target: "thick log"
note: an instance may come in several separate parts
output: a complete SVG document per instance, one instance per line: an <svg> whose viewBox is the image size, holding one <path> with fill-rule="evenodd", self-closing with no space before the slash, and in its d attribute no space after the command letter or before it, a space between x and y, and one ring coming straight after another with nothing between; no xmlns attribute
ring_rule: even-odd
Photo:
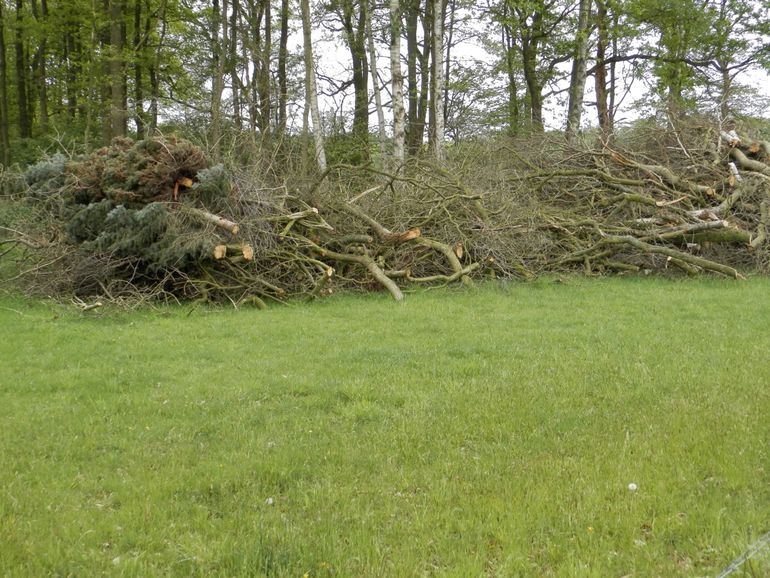
<svg viewBox="0 0 770 578"><path fill-rule="evenodd" d="M321 279L317 282L315 286L311 292L308 296L308 299L311 300L315 299L321 295L329 283L333 276L335 271L332 267L326 266L322 274Z"/></svg>
<svg viewBox="0 0 770 578"><path fill-rule="evenodd" d="M730 151L730 156L740 168L762 174L766 176L770 176L770 166L760 161L748 158L748 157L740 148L732 148Z"/></svg>
<svg viewBox="0 0 770 578"><path fill-rule="evenodd" d="M750 244L752 240L752 233L735 227L725 227L725 228L699 232L685 237L688 242L697 243L709 242L714 243L725 243Z"/></svg>
<svg viewBox="0 0 770 578"><path fill-rule="evenodd" d="M678 190L684 191L698 195L703 195L710 196L714 194L714 188L703 185L699 185L677 175L667 167L660 165L644 164L631 160L616 152L611 153L612 158L621 164L635 168L645 174L651 179L663 182Z"/></svg>
<svg viewBox="0 0 770 578"><path fill-rule="evenodd" d="M404 232L392 232L359 208L349 203L342 204L342 209L348 213L355 216L369 225L382 242L390 244L400 244L420 237L421 233L420 228L414 228Z"/></svg>
<svg viewBox="0 0 770 578"><path fill-rule="evenodd" d="M702 258L685 253L668 247L650 244L631 236L607 236L600 242L603 244L628 244L646 253L653 253L662 254L667 256L701 268L715 272L737 279L746 279L738 271L731 267Z"/></svg>
<svg viewBox="0 0 770 578"><path fill-rule="evenodd" d="M216 260L220 260L226 258L238 257L240 259L247 261L252 261L254 257L254 250L252 246L248 244L222 244L214 246L213 257Z"/></svg>
<svg viewBox="0 0 770 578"><path fill-rule="evenodd" d="M468 286L473 286L473 281L467 274L462 272L464 269L453 248L447 244L431 239L423 237L413 239L416 244L431 248L443 254L447 260L454 273L461 279L462 283Z"/></svg>
<svg viewBox="0 0 770 578"><path fill-rule="evenodd" d="M410 281L418 283L430 283L442 281L442 282L449 283L453 282L463 277L466 277L476 270L480 267L480 263L472 263L472 264L450 275L436 275L424 277L412 277L407 270L405 277Z"/></svg>
<svg viewBox="0 0 770 578"><path fill-rule="evenodd" d="M751 242L752 236L750 232L732 226L725 220L714 220L700 223L689 224L657 231L648 235L639 238L643 241L659 240L676 241L685 241L693 243L709 242L720 243L740 243L747 244Z"/></svg>
<svg viewBox="0 0 770 578"><path fill-rule="evenodd" d="M187 207L185 210L189 213L205 221L213 224L218 227L226 230L235 235L237 235L239 231L239 225L223 217L198 208Z"/></svg>
<svg viewBox="0 0 770 578"><path fill-rule="evenodd" d="M751 247L756 249L766 241L769 227L770 227L770 207L767 201L763 201L760 205L760 222L758 228L757 234L754 239L752 239L750 243Z"/></svg>
<svg viewBox="0 0 770 578"><path fill-rule="evenodd" d="M393 280L389 278L371 257L367 255L359 255L344 253L339 253L319 246L311 242L311 246L315 252L322 256L338 261L356 263L364 266L380 284L388 290L396 301L401 301L404 296L400 289Z"/></svg>

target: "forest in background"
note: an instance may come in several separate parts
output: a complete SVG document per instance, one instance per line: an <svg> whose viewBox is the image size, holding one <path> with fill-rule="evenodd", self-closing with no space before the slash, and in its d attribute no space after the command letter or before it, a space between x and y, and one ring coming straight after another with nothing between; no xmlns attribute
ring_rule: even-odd
<svg viewBox="0 0 770 578"><path fill-rule="evenodd" d="M769 99L751 81L766 75L770 62L770 8L767 3L732 0L409 0L331 0L311 3L307 0L55 0L5 0L0 3L0 163L30 162L58 146L83 152L109 143L112 138L130 135L140 138L162 132L180 132L202 143L215 157L238 137L239 147L250 140L254 151L280 147L288 138L310 133L326 140L332 159L364 164L373 156L393 156L397 161L426 150L441 159L445 141L457 144L486 135L542 130L549 108L567 113L550 121L574 135L583 126L594 126L607 136L616 129L618 109L630 101L628 90L645 95L633 115L666 123L697 111L729 124L732 118L765 115ZM318 51L337 46L334 66ZM316 141L315 157L323 171L325 152Z"/></svg>

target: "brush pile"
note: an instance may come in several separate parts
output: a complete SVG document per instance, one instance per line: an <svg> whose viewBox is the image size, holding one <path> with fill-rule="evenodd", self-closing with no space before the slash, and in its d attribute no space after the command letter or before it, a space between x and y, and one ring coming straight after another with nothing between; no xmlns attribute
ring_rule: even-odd
<svg viewBox="0 0 770 578"><path fill-rule="evenodd" d="M767 272L770 267L766 240L770 223L770 144L741 138L733 132L701 131L690 142L663 132L645 146L645 156L616 144L568 149L560 139L542 137L539 148L523 154L514 142L501 142L480 151L477 159L468 148L446 168L415 160L395 170L337 165L306 186L268 185L257 171L210 165L200 149L183 139L120 140L89 155L71 159L57 154L27 169L24 185L13 198L29 210L23 223L0 222L6 234L4 254L19 261L15 278L36 294L90 296L118 299L129 294L178 299L201 298L264 305L264 301L300 296L313 298L341 289L386 289L397 300L406 286L470 283L479 276L531 278L546 273L580 270L586 273L653 271L692 275L707 272L740 279L746 272Z"/></svg>

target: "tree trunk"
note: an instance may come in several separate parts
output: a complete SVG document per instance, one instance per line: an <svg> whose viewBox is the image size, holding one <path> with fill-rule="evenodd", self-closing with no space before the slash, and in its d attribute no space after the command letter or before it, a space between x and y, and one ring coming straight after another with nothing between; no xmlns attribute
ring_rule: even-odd
<svg viewBox="0 0 770 578"><path fill-rule="evenodd" d="M40 132L45 135L48 131L48 122L49 118L47 80L46 62L47 58L47 34L46 23L48 19L48 13L47 0L41 0L40 9L38 9L37 0L32 0L31 4L34 17L38 26L43 32L33 59L33 75L37 89L38 103L40 123Z"/></svg>
<svg viewBox="0 0 770 578"><path fill-rule="evenodd" d="M395 162L399 165L403 163L405 156L404 150L405 142L405 115L403 93L403 76L401 66L401 12L399 0L390 0L390 20L391 32L390 55L393 111L394 120L393 131L393 155Z"/></svg>
<svg viewBox="0 0 770 578"><path fill-rule="evenodd" d="M606 50L608 46L608 19L607 8L604 0L595 0L597 11L596 19L597 29L596 58L596 70L594 74L597 112L598 123L603 135L608 136L613 133L612 117L608 101L607 70L605 61L606 57Z"/></svg>
<svg viewBox="0 0 770 578"><path fill-rule="evenodd" d="M233 0L229 28L230 36L228 48L227 71L231 79L231 89L233 109L233 123L238 131L242 126L242 103L239 78L237 69L238 57L238 26L240 15L240 9L239 0Z"/></svg>
<svg viewBox="0 0 770 578"><path fill-rule="evenodd" d="M730 73L728 63L721 60L717 62L720 69L721 90L720 99L720 111L721 121L727 120L731 115L730 101L732 94L732 88L733 78Z"/></svg>
<svg viewBox="0 0 770 578"><path fill-rule="evenodd" d="M133 16L134 18L134 34L133 39L134 63L134 121L138 138L143 138L145 134L144 103L143 84L144 48L144 44L142 40L142 1L135 0ZM150 15L148 14L147 18L149 24Z"/></svg>
<svg viewBox="0 0 770 578"><path fill-rule="evenodd" d="M359 0L357 17L354 24L354 19L356 6L352 0L343 0L342 5L342 22L346 40L350 51L353 71L354 105L354 114L352 132L363 154L360 160L365 161L368 157L368 137L369 105L368 82L369 73L366 49L366 25L368 9L367 0Z"/></svg>
<svg viewBox="0 0 770 578"><path fill-rule="evenodd" d="M448 115L449 91L449 82L451 70L451 51L453 44L456 16L457 0L449 0L445 7L449 13L449 23L448 28L445 32L447 38L446 47L444 78L443 111L444 123L445 125ZM446 14L444 14L444 22L446 19Z"/></svg>
<svg viewBox="0 0 770 578"><path fill-rule="evenodd" d="M126 98L125 89L124 64L125 34L124 19L125 5L124 0L111 0L109 8L110 22L110 67L111 98L110 115L111 137L125 136L127 131L125 103Z"/></svg>
<svg viewBox="0 0 770 578"><path fill-rule="evenodd" d="M415 121L414 139L411 143L410 150L413 154L417 153L422 145L425 131L426 119L429 107L430 73L430 56L431 48L429 39L432 38L433 14L433 0L426 0L425 9L425 14L423 20L423 30L424 46L419 58L420 74L420 90L417 105L417 117Z"/></svg>
<svg viewBox="0 0 770 578"><path fill-rule="evenodd" d="M589 31L589 16L592 0L580 0L579 7L578 27L576 33L574 53L569 90L568 115L567 119L566 136L568 142L572 142L579 131L586 81L586 65L588 49Z"/></svg>
<svg viewBox="0 0 770 578"><path fill-rule="evenodd" d="M508 79L507 91L508 125L508 131L511 136L515 136L518 132L520 121L520 117L518 91L518 84L516 76L515 57L515 46L511 26L503 23L501 30L503 45L505 52L505 62L506 72Z"/></svg>
<svg viewBox="0 0 770 578"><path fill-rule="evenodd" d="M219 161L222 132L221 108L223 88L224 58L222 51L222 45L226 43L227 0L222 0L221 10L219 0L212 0L211 44L212 64L211 68L212 80L211 109L211 141L212 153L215 161ZM222 27L222 42L220 45L220 27Z"/></svg>
<svg viewBox="0 0 770 578"><path fill-rule="evenodd" d="M443 104L444 90L443 39L443 0L433 0L432 53L433 57L431 98L431 113L432 119L430 135L431 141L430 149L435 159L440 162L444 160L444 108Z"/></svg>
<svg viewBox="0 0 770 578"><path fill-rule="evenodd" d="M26 57L24 46L24 30L23 13L24 11L23 0L16 0L16 20L14 46L15 50L16 77L17 89L17 103L19 115L19 136L22 138L30 138L32 135L32 120L28 98L28 88Z"/></svg>
<svg viewBox="0 0 770 578"><path fill-rule="evenodd" d="M383 108L376 60L377 56L371 22L371 9L367 15L366 24L366 34L368 41L368 48L373 91L378 122L378 132L381 162L385 159L387 152L387 137L384 112Z"/></svg>
<svg viewBox="0 0 770 578"><path fill-rule="evenodd" d="M410 153L416 152L422 142L422 126L418 132L418 100L417 65L419 50L417 35L417 28L419 16L420 0L407 0L406 19L407 54L407 92L408 104L406 137L408 141L407 145Z"/></svg>
<svg viewBox="0 0 770 578"><path fill-rule="evenodd" d="M3 2L0 2L0 163L6 167L10 164L9 122L8 96L7 89L7 56L6 52L4 31L5 27L5 21L3 9Z"/></svg>
<svg viewBox="0 0 770 578"><path fill-rule="evenodd" d="M271 4L270 0L264 0L264 42L261 57L259 83L260 125L263 142L270 137L271 106L270 59L272 47L272 27Z"/></svg>
<svg viewBox="0 0 770 578"><path fill-rule="evenodd" d="M539 40L543 37L542 30L542 14L536 13L531 16L532 21L531 26L527 24L528 15L521 21L522 37L521 47L524 79L527 87L527 101L529 108L529 120L536 130L543 131L542 106L543 108L542 84L538 77L537 65L539 56Z"/></svg>
<svg viewBox="0 0 770 578"><path fill-rule="evenodd" d="M159 37L158 44L154 54L152 63L149 68L148 73L150 85L149 125L149 133L154 132L157 128L159 110L158 103L160 96L160 81L157 72L159 67L167 29L166 14L166 3L162 2L161 9L158 18L161 27ZM150 0L147 0L149 8Z"/></svg>
<svg viewBox="0 0 770 578"><path fill-rule="evenodd" d="M303 35L305 74L306 108L309 107L311 112L315 145L315 154L317 163L319 168L322 172L326 170L326 161L320 115L315 78L314 63L312 48L312 41L309 0L300 0L301 13L303 30Z"/></svg>
<svg viewBox="0 0 770 578"><path fill-rule="evenodd" d="M80 40L78 34L80 25L75 14L68 14L65 25L65 31L63 41L63 45L65 49L65 59L67 64L66 81L66 105L69 118L73 120L83 112L79 107L79 98L78 83L82 73L82 53Z"/></svg>
<svg viewBox="0 0 770 578"><path fill-rule="evenodd" d="M289 15L289 0L281 0L280 25L280 34L278 60L278 85L279 91L278 114L278 131L279 135L283 135L286 129L287 121L287 110L288 90L286 66L288 57Z"/></svg>

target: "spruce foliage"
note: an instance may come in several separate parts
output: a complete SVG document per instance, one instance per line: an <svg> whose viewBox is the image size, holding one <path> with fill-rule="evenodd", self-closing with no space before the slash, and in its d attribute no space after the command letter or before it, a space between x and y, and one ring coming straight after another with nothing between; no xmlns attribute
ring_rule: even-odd
<svg viewBox="0 0 770 578"><path fill-rule="evenodd" d="M171 270L196 275L200 273L201 260L211 255L214 246L223 241L221 231L186 215L186 207L214 205L222 209L226 205L220 197L230 189L227 174L222 164L207 169L206 157L199 148L186 140L169 137L135 141L124 138L116 139L108 146L89 154L70 159L60 154L44 159L28 168L24 175L30 200L39 205L46 199L58 198L57 210L49 213L52 221L58 220L69 242L78 247L77 254L82 261L72 268L77 271L84 271L83 263L121 263L119 267L109 266L110 276L129 278L133 284L144 279L150 281Z"/></svg>

